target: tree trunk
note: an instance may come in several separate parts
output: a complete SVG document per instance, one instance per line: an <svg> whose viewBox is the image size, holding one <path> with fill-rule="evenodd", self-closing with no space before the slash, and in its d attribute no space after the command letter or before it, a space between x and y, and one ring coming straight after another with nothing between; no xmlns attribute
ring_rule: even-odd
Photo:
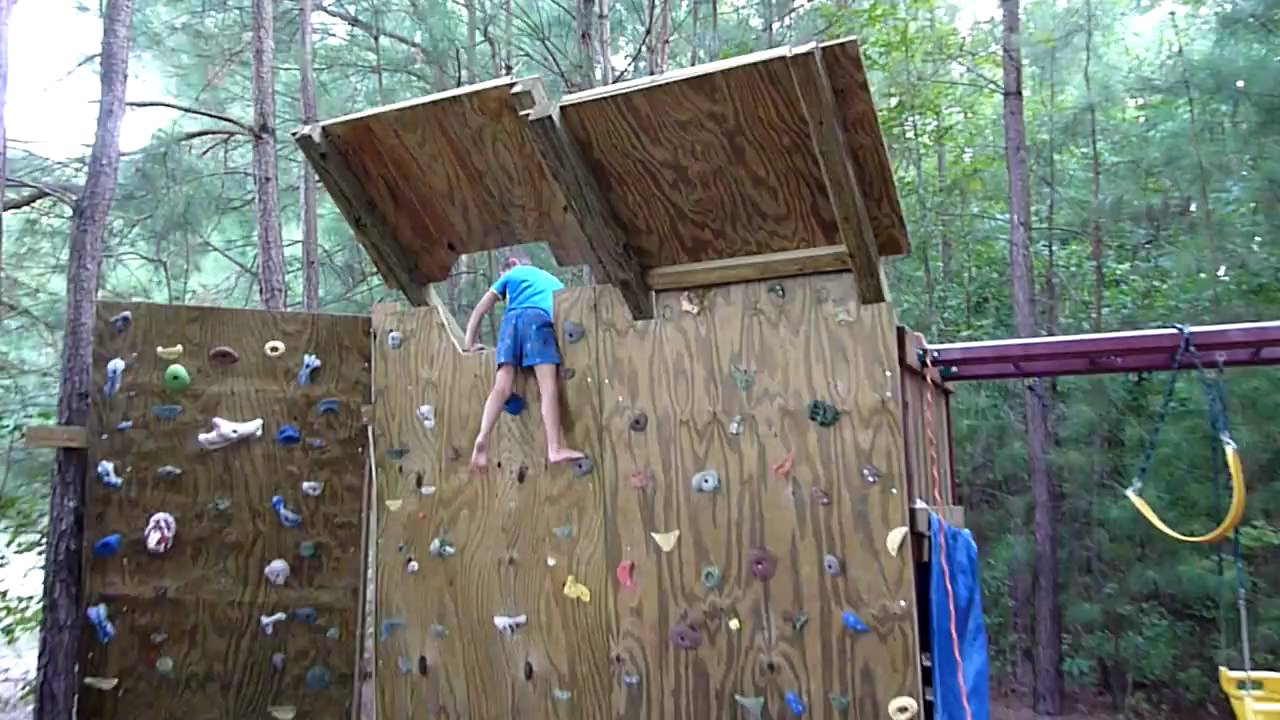
<svg viewBox="0 0 1280 720"><path fill-rule="evenodd" d="M1096 103L1092 88L1091 71L1093 35L1093 0L1086 0L1086 27L1084 73L1084 82L1088 104L1089 134L1092 182L1088 232L1093 270L1093 302L1092 323L1094 332L1102 332L1103 295L1105 280L1103 257L1103 244L1100 214L1101 206L1100 187L1101 183L1100 158L1098 147Z"/></svg>
<svg viewBox="0 0 1280 720"><path fill-rule="evenodd" d="M284 255L280 228L275 123L274 64L274 0L254 0L253 35L253 94L254 112L252 152L256 199L256 213L258 244L258 280L260 299L266 309L283 310L286 304Z"/></svg>
<svg viewBox="0 0 1280 720"><path fill-rule="evenodd" d="M97 292L99 270L110 209L116 192L120 129L124 115L133 0L107 0L105 11L101 59L101 100L94 144L91 152L85 186L74 205L69 245L66 304L57 421L63 425L87 426L92 395L91 376L93 353L94 304ZM83 449L58 449L51 481L39 654L34 717L38 720L67 720L73 716L77 687L78 648L82 628L81 567L84 485L88 472L88 452Z"/></svg>
<svg viewBox="0 0 1280 720"><path fill-rule="evenodd" d="M1035 669L1034 710L1039 713L1057 715L1060 705L1060 673L1061 639L1056 577L1057 573L1054 520L1054 496L1046 458L1047 434L1047 399L1038 381L1031 381L1024 390L1024 409L1028 443L1030 475L1034 504L1036 641L1034 647ZM1038 335L1036 317L1029 227L1030 207L1029 174L1027 162L1021 71L1019 0L1002 0L1003 24L1003 114L1010 210L1009 252L1011 295L1016 333L1022 337Z"/></svg>
<svg viewBox="0 0 1280 720"><path fill-rule="evenodd" d="M0 0L0 206L3 206L4 192L7 180L6 163L7 154L6 149L5 100L7 93L9 16L14 0ZM4 299L5 294L3 216L0 212L0 317L3 317Z"/></svg>
<svg viewBox="0 0 1280 720"><path fill-rule="evenodd" d="M718 59L720 51L720 39L718 31L718 0L710 0L710 9L711 15L710 22L710 41L711 45L710 54L710 60Z"/></svg>
<svg viewBox="0 0 1280 720"><path fill-rule="evenodd" d="M670 0L658 0L658 12L655 48L655 67L653 74L665 73L668 68L671 25L671 11Z"/></svg>
<svg viewBox="0 0 1280 720"><path fill-rule="evenodd" d="M613 83L614 79L611 56L610 23L610 9L609 0L598 0L597 28L599 51L601 58L601 82L605 85Z"/></svg>
<svg viewBox="0 0 1280 720"><path fill-rule="evenodd" d="M312 312L319 310L319 280L317 226L317 187L315 175L308 162L302 162L301 166L302 172L302 221L303 309ZM304 125L317 122L317 112L314 83L312 21L312 0L301 0L300 19L301 48L300 89Z"/></svg>
<svg viewBox="0 0 1280 720"><path fill-rule="evenodd" d="M466 20L466 46L465 50L466 66L465 75L467 82L472 83L477 82L477 72L478 20L475 4L477 0L463 0Z"/></svg>
<svg viewBox="0 0 1280 720"><path fill-rule="evenodd" d="M700 46L699 25L701 0L690 0L691 4L690 52L689 67L699 64L699 44Z"/></svg>
<svg viewBox="0 0 1280 720"><path fill-rule="evenodd" d="M596 10L594 0L578 0L577 7L577 33L579 65L581 69L577 79L581 88L590 88L595 86L595 57L597 50L596 36L592 27L592 23Z"/></svg>

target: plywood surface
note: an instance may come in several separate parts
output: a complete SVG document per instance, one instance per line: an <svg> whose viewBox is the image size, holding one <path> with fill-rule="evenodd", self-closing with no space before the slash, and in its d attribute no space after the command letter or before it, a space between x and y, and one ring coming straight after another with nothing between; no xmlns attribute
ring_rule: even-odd
<svg viewBox="0 0 1280 720"><path fill-rule="evenodd" d="M124 484L111 490L92 477L86 480L86 602L106 602L117 633L109 645L100 645L86 622L82 638L81 674L120 680L113 691L82 688L78 717L96 719L148 717L193 720L268 717L269 706L294 706L299 717L349 718L353 699L358 625L357 601L361 584L361 519L366 437L359 409L370 398L368 318L101 302L97 309L93 387L102 388L107 361L119 356L128 362L120 392L110 401L97 394L90 428L91 460L113 459ZM263 417L264 437L218 450L204 451L195 441L214 415L237 421ZM161 510L176 517L177 531L172 549L158 556L147 553L142 533L150 515ZM157 356L156 347L180 344L192 385L180 394L165 390L160 379L171 361ZM283 423L296 423L305 438L325 441L326 448L278 447L272 435ZM261 632L259 616L310 607L317 612L313 625L291 619L277 625L270 637ZM307 388L294 384L303 351L317 353L324 364ZM284 529L269 503L276 493L304 517L300 528ZM267 562L283 557L293 570L284 587L269 585L262 574ZM90 548L98 538L117 532L124 536L119 554L96 558ZM228 368L209 363L208 350L221 344L236 349L241 360ZM332 677L329 689L307 690L304 677L311 667L324 667ZM121 334L112 329L109 318L124 310L132 311L133 325ZM152 408L168 404L180 405L183 411L172 421L155 417ZM285 355L268 359L262 348L271 339L286 343ZM305 497L300 488L305 479L325 483L320 497ZM319 415L315 404L326 397L337 400L337 414ZM156 471L165 464L180 467L182 475L166 480ZM172 676L161 675L155 664L163 657L173 660ZM299 551L302 541L315 542L316 555L305 559ZM273 668L272 654L286 653L283 671ZM115 429L125 419L134 422L128 431Z"/></svg>

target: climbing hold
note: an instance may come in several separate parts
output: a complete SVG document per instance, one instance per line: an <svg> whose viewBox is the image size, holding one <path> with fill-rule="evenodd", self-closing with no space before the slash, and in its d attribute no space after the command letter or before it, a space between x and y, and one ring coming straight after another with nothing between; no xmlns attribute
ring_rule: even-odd
<svg viewBox="0 0 1280 720"><path fill-rule="evenodd" d="M114 533L103 537L94 543L93 550L93 554L98 557L110 557L118 552L122 536L120 533Z"/></svg>
<svg viewBox="0 0 1280 720"><path fill-rule="evenodd" d="M834 406L827 402L815 399L810 402L808 408L808 416L810 420L816 423L821 427L831 427L839 420L840 412Z"/></svg>
<svg viewBox="0 0 1280 720"><path fill-rule="evenodd" d="M793 691L789 691L784 694L784 702L793 716L798 717L803 716L806 711L806 705L800 696Z"/></svg>
<svg viewBox="0 0 1280 720"><path fill-rule="evenodd" d="M277 444L286 447L294 446L301 442L301 434L299 429L295 425L287 424L278 429L275 438Z"/></svg>
<svg viewBox="0 0 1280 720"><path fill-rule="evenodd" d="M437 490L437 486L433 485L424 485L419 488L420 495L426 497L431 496L435 494Z"/></svg>
<svg viewBox="0 0 1280 720"><path fill-rule="evenodd" d="M862 467L861 473L864 479L868 484L875 484L881 479L881 472L877 467L871 464L867 464Z"/></svg>
<svg viewBox="0 0 1280 720"><path fill-rule="evenodd" d="M403 620L398 618L390 618L382 621L380 628L380 640L386 641L396 629L405 627L407 623Z"/></svg>
<svg viewBox="0 0 1280 720"><path fill-rule="evenodd" d="M751 717L758 718L762 717L765 701L764 697L756 696L746 696L734 694L735 702Z"/></svg>
<svg viewBox="0 0 1280 720"><path fill-rule="evenodd" d="M919 705L915 699L907 696L900 696L892 699L888 704L888 714L892 720L912 720L917 714L919 710Z"/></svg>
<svg viewBox="0 0 1280 720"><path fill-rule="evenodd" d="M776 571L777 560L775 555L763 546L753 546L748 551L748 561L751 575L758 580L766 582L773 578Z"/></svg>
<svg viewBox="0 0 1280 720"><path fill-rule="evenodd" d="M557 537L563 540L571 539L573 535L573 529L572 525L565 525L553 528L553 534Z"/></svg>
<svg viewBox="0 0 1280 720"><path fill-rule="evenodd" d="M317 413L321 415L334 415L338 414L340 407L340 400L336 398L324 398L317 402L316 407Z"/></svg>
<svg viewBox="0 0 1280 720"><path fill-rule="evenodd" d="M620 585L627 589L632 589L635 587L634 574L635 565L634 561L627 560L619 563L615 570L615 575Z"/></svg>
<svg viewBox="0 0 1280 720"><path fill-rule="evenodd" d="M493 619L494 624L498 631L507 634L512 634L515 629L527 623L527 615L522 614L517 616L513 616L495 615Z"/></svg>
<svg viewBox="0 0 1280 720"><path fill-rule="evenodd" d="M119 683L119 679L115 677L105 677L85 676L82 682L87 686L99 690L105 691L114 689Z"/></svg>
<svg viewBox="0 0 1280 720"><path fill-rule="evenodd" d="M741 620L735 616L728 619L728 625L731 630L737 632L741 627Z"/></svg>
<svg viewBox="0 0 1280 720"><path fill-rule="evenodd" d="M115 315L110 318L110 323L114 331L118 334L123 333L129 329L132 323L132 316L131 311L125 310Z"/></svg>
<svg viewBox="0 0 1280 720"><path fill-rule="evenodd" d="M314 437L312 438L307 438L306 444L309 449L318 450L325 450L328 446L327 441L322 438Z"/></svg>
<svg viewBox="0 0 1280 720"><path fill-rule="evenodd" d="M279 586L284 585L290 575L290 567L287 561L281 558L276 558L269 562L264 569L264 575L271 584Z"/></svg>
<svg viewBox="0 0 1280 720"><path fill-rule="evenodd" d="M313 557L316 554L317 548L315 541L309 540L300 542L299 547L299 553L302 557L307 558Z"/></svg>
<svg viewBox="0 0 1280 720"><path fill-rule="evenodd" d="M390 349L398 349L401 347L404 338L402 333L393 330L388 333L387 338L387 343Z"/></svg>
<svg viewBox="0 0 1280 720"><path fill-rule="evenodd" d="M585 336L585 327L581 324L575 321L570 320L565 322L563 328L564 336L567 343L574 344L580 341Z"/></svg>
<svg viewBox="0 0 1280 720"><path fill-rule="evenodd" d="M430 627L430 632L433 638L440 639L447 637L449 631L442 624L432 624Z"/></svg>
<svg viewBox="0 0 1280 720"><path fill-rule="evenodd" d="M297 385L304 386L310 385L313 381L313 375L322 365L322 361L314 354L308 353L304 353L300 370L297 374L296 379Z"/></svg>
<svg viewBox="0 0 1280 720"><path fill-rule="evenodd" d="M586 585L578 582L573 575L569 575L566 580L563 589L563 593L566 597L579 600L585 603L589 603L591 598L590 591Z"/></svg>
<svg viewBox="0 0 1280 720"><path fill-rule="evenodd" d="M638 489L644 489L652 484L654 479L653 471L650 468L647 467L635 470L631 474L629 480L631 487Z"/></svg>
<svg viewBox="0 0 1280 720"><path fill-rule="evenodd" d="M318 618L318 613L316 609L312 607L306 606L294 610L293 615L295 619L305 624L314 624Z"/></svg>
<svg viewBox="0 0 1280 720"><path fill-rule="evenodd" d="M282 652L277 652L272 654L271 658L271 662L274 668L277 672L281 672L284 670L287 658L286 653Z"/></svg>
<svg viewBox="0 0 1280 720"><path fill-rule="evenodd" d="M412 664L408 659L402 656L397 656L396 662L398 671L403 675L412 672Z"/></svg>
<svg viewBox="0 0 1280 720"><path fill-rule="evenodd" d="M702 493L713 493L718 491L720 487L720 480L717 472L713 470L703 470L693 475L691 481L693 492Z"/></svg>
<svg viewBox="0 0 1280 720"><path fill-rule="evenodd" d="M504 411L513 416L517 416L521 414L525 407L525 402L522 396L513 392L508 396L503 405Z"/></svg>
<svg viewBox="0 0 1280 720"><path fill-rule="evenodd" d="M149 552L156 554L164 553L171 548L176 530L176 519L168 512L157 512L150 517L144 531L145 544Z"/></svg>
<svg viewBox="0 0 1280 720"><path fill-rule="evenodd" d="M108 399L113 398L120 388L124 371L126 367L126 363L122 358L116 357L109 361L106 366L106 379L103 388L103 394Z"/></svg>
<svg viewBox="0 0 1280 720"><path fill-rule="evenodd" d="M409 558L406 564L406 571L410 574L417 573L420 568L419 564L415 559Z"/></svg>
<svg viewBox="0 0 1280 720"><path fill-rule="evenodd" d="M96 474L99 480L104 485L111 488L118 488L122 486L122 478L116 473L114 462L105 459L98 462Z"/></svg>
<svg viewBox="0 0 1280 720"><path fill-rule="evenodd" d="M722 573L719 567L713 564L707 564L702 567L700 573L701 582L704 588L708 590L716 590L722 585Z"/></svg>
<svg viewBox="0 0 1280 720"><path fill-rule="evenodd" d="M640 676L634 673L623 673L622 678L624 686L633 688L639 686L641 681Z"/></svg>
<svg viewBox="0 0 1280 720"><path fill-rule="evenodd" d="M682 311L697 316L702 308L701 301L701 297L689 291L683 292L680 299Z"/></svg>
<svg viewBox="0 0 1280 720"><path fill-rule="evenodd" d="M847 712L850 706L850 702L848 698L832 691L829 695L829 701L835 714L842 714Z"/></svg>
<svg viewBox="0 0 1280 720"><path fill-rule="evenodd" d="M328 639L332 640L336 640L340 639L341 634L339 628L335 626L328 629L325 634Z"/></svg>
<svg viewBox="0 0 1280 720"><path fill-rule="evenodd" d="M273 628L276 623L283 622L288 619L288 614L284 612L277 612L270 615L260 615L260 627L265 635L273 635Z"/></svg>
<svg viewBox="0 0 1280 720"><path fill-rule="evenodd" d="M231 501L229 498L219 497L210 502L207 507L214 512L219 513L227 512L231 506Z"/></svg>
<svg viewBox="0 0 1280 720"><path fill-rule="evenodd" d="M172 675L175 663L171 657L167 656L161 656L156 661L154 666L156 670L160 675L168 677Z"/></svg>
<svg viewBox="0 0 1280 720"><path fill-rule="evenodd" d="M701 633L685 621L680 621L672 625L669 631L669 638L672 644L681 649L686 650L693 650L698 648L702 643Z"/></svg>
<svg viewBox="0 0 1280 720"><path fill-rule="evenodd" d="M218 416L211 419L213 430L197 434L197 441L205 450L212 450L219 449L248 438L254 438L262 436L263 420L259 418L250 421L238 422L228 421Z"/></svg>
<svg viewBox="0 0 1280 720"><path fill-rule="evenodd" d="M572 471L575 477L582 477L592 472L594 468L593 460L589 457L584 457L573 460L572 465Z"/></svg>
<svg viewBox="0 0 1280 720"><path fill-rule="evenodd" d="M329 670L323 666L319 665L314 665L307 670L305 680L307 688L313 691L321 691L326 690L330 687L331 681L331 674Z"/></svg>
<svg viewBox="0 0 1280 720"><path fill-rule="evenodd" d="M823 489L815 486L811 490L812 497L822 506L829 506L832 501L830 495Z"/></svg>
<svg viewBox="0 0 1280 720"><path fill-rule="evenodd" d="M149 637L150 642L155 645L163 644L168 638L168 634L161 632L155 632L157 633L152 633Z"/></svg>
<svg viewBox="0 0 1280 720"><path fill-rule="evenodd" d="M271 501L271 507L277 514L282 526L289 528L298 527L302 522L302 516L286 507L283 496L275 495Z"/></svg>
<svg viewBox="0 0 1280 720"><path fill-rule="evenodd" d="M268 706L268 713L276 720L294 720L296 717L296 706Z"/></svg>
<svg viewBox="0 0 1280 720"><path fill-rule="evenodd" d="M561 380L568 381L574 378L576 374L575 368L563 366L560 368L559 375Z"/></svg>
<svg viewBox="0 0 1280 720"><path fill-rule="evenodd" d="M163 465L157 469L157 475L160 479L167 480L172 480L182 475L183 472L181 468L173 465Z"/></svg>
<svg viewBox="0 0 1280 720"><path fill-rule="evenodd" d="M647 427L647 415L643 411L634 413L629 422L630 430L634 432L644 432Z"/></svg>
<svg viewBox="0 0 1280 720"><path fill-rule="evenodd" d="M791 616L790 623L792 626L794 631L799 632L803 630L809 619L806 612L801 611Z"/></svg>
<svg viewBox="0 0 1280 720"><path fill-rule="evenodd" d="M427 676L429 671L428 662L424 655L420 655L418 661L418 671L421 676Z"/></svg>
<svg viewBox="0 0 1280 720"><path fill-rule="evenodd" d="M663 533L655 532L651 532L650 535L660 547L664 553L669 553L676 546L680 533L679 529Z"/></svg>
<svg viewBox="0 0 1280 720"><path fill-rule="evenodd" d="M324 487L324 482L312 480L310 481L303 481L301 484L301 489L303 494L310 497L317 497L322 494Z"/></svg>
<svg viewBox="0 0 1280 720"><path fill-rule="evenodd" d="M736 415L731 420L729 427L729 433L733 436L739 436L743 433L745 426L745 421L742 415Z"/></svg>
<svg viewBox="0 0 1280 720"><path fill-rule="evenodd" d="M516 474L516 480L518 484L523 484L527 478L529 468L523 464L518 467Z"/></svg>
<svg viewBox="0 0 1280 720"><path fill-rule="evenodd" d="M751 389L754 383L754 371L739 365L731 365L731 375L734 382L741 391L746 392Z"/></svg>
<svg viewBox="0 0 1280 720"><path fill-rule="evenodd" d="M403 504L403 500L399 499L390 499L385 501L385 505L389 511L397 511L401 508Z"/></svg>
<svg viewBox="0 0 1280 720"><path fill-rule="evenodd" d="M436 424L436 414L434 406L430 405L423 405L418 407L416 413L418 418L422 423L425 429L430 430L434 428Z"/></svg>
<svg viewBox="0 0 1280 720"><path fill-rule="evenodd" d="M99 644L107 644L115 637L115 628L108 616L108 608L104 602L89 606L86 610L86 617L94 629Z"/></svg>
<svg viewBox="0 0 1280 720"><path fill-rule="evenodd" d="M572 692L558 688L554 688L553 691L553 698L558 702L567 702L571 700L572 696Z"/></svg>
<svg viewBox="0 0 1280 720"><path fill-rule="evenodd" d="M286 350L286 345L282 342L277 340L273 340L266 343L263 348L266 355L273 358L283 355Z"/></svg>
<svg viewBox="0 0 1280 720"><path fill-rule="evenodd" d="M892 557L897 557L906 538L910 529L906 526L898 526L891 530L886 537L886 548Z"/></svg>
<svg viewBox="0 0 1280 720"><path fill-rule="evenodd" d="M119 432L124 432L132 429L133 425L133 421L128 419L124 420L116 424L116 430Z"/></svg>
<svg viewBox="0 0 1280 720"><path fill-rule="evenodd" d="M398 461L407 455L410 451L406 448L398 447L394 447L386 450L385 455L386 453L387 458L393 461Z"/></svg>
<svg viewBox="0 0 1280 720"><path fill-rule="evenodd" d="M857 614L850 610L842 612L842 624L846 630L856 633L867 633L871 629L859 618Z"/></svg>
<svg viewBox="0 0 1280 720"><path fill-rule="evenodd" d="M166 390L173 392L180 392L186 389L190 384L190 377L186 369L181 365L176 363L168 366L165 371L163 378L163 384Z"/></svg>
<svg viewBox="0 0 1280 720"><path fill-rule="evenodd" d="M182 356L184 349L183 345L179 343L171 347L156 346L156 355L162 359L171 361L176 360Z"/></svg>
<svg viewBox="0 0 1280 720"><path fill-rule="evenodd" d="M164 405L157 405L152 407L152 414L157 418L163 420L174 420L183 410L182 406L174 404L168 404Z"/></svg>
<svg viewBox="0 0 1280 720"><path fill-rule="evenodd" d="M786 294L784 285L780 282L774 282L769 285L767 289L768 293L780 299L784 299Z"/></svg>
<svg viewBox="0 0 1280 720"><path fill-rule="evenodd" d="M432 540L429 548L429 552L433 557L442 558L450 557L456 553L456 548L451 542L442 536L438 536Z"/></svg>
<svg viewBox="0 0 1280 720"><path fill-rule="evenodd" d="M823 559L823 568L825 573L829 576L835 577L841 575L843 571L842 564L839 558L831 553L826 553Z"/></svg>
<svg viewBox="0 0 1280 720"><path fill-rule="evenodd" d="M228 367L237 363L240 358L238 352L227 346L217 346L209 350L207 356L210 364L221 367Z"/></svg>

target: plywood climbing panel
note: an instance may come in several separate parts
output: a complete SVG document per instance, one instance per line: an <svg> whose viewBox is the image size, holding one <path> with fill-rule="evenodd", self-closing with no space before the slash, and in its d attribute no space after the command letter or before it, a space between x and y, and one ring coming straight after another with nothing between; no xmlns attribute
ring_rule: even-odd
<svg viewBox="0 0 1280 720"><path fill-rule="evenodd" d="M365 496L367 431L360 414L370 396L369 319L360 317L102 302L97 309L90 444L91 464L112 464L86 480L84 596L87 604L80 665L84 679L78 717L102 720L147 717L161 719L348 718L353 708L362 577L362 513ZM321 365L300 378L305 353L315 354ZM214 417L246 425L227 425L215 436ZM118 387L108 394L109 375L119 371Z"/></svg>
<svg viewBox="0 0 1280 720"><path fill-rule="evenodd" d="M562 292L555 310L564 362L562 404L568 443L588 452L594 467L548 466L532 380L518 389L528 409L499 419L488 473L468 473L470 448L493 373L493 354L463 355L446 317L434 308L375 315L375 433L378 504L378 712L388 717L665 718L781 717L802 706L807 716L880 718L896 696L920 699L919 653L911 550L891 551L885 539L908 522L900 386L893 311L887 304L860 307L848 273L657 294L657 320L635 322L615 289L604 287ZM510 617L524 620L504 633L494 626Z"/></svg>

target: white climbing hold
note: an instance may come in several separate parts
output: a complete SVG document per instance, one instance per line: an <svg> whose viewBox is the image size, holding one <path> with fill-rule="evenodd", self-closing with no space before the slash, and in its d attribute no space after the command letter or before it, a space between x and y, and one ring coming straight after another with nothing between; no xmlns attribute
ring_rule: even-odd
<svg viewBox="0 0 1280 720"><path fill-rule="evenodd" d="M122 487L122 478L116 473L114 464L111 460L99 460L97 467L97 477L106 487L117 488Z"/></svg>
<svg viewBox="0 0 1280 720"><path fill-rule="evenodd" d="M897 557L900 551L904 541L909 532L908 526L900 526L892 529L888 534L886 538L886 548L892 557Z"/></svg>
<svg viewBox="0 0 1280 720"><path fill-rule="evenodd" d="M268 563L264 569L264 574L268 581L275 585L279 586L285 584L290 574L290 567L287 561L281 558L276 558Z"/></svg>
<svg viewBox="0 0 1280 720"><path fill-rule="evenodd" d="M386 500L385 504L389 511L397 511L402 507L403 501L399 499L393 499L391 500Z"/></svg>
<svg viewBox="0 0 1280 720"><path fill-rule="evenodd" d="M515 629L527 623L527 615L523 614L516 616L495 615L493 621L499 632L509 634L513 633Z"/></svg>
<svg viewBox="0 0 1280 720"><path fill-rule="evenodd" d="M164 512L157 512L150 517L144 531L145 544L149 552L156 554L164 553L172 547L174 537L176 533L176 521L170 513Z"/></svg>
<svg viewBox="0 0 1280 720"><path fill-rule="evenodd" d="M274 624L287 620L288 614L284 612L278 612L271 615L264 615L260 616L260 625L264 634L272 636Z"/></svg>
<svg viewBox="0 0 1280 720"><path fill-rule="evenodd" d="M318 497L323 491L324 487L324 483L319 481L302 481L301 486L303 494L312 497Z"/></svg>
<svg viewBox="0 0 1280 720"><path fill-rule="evenodd" d="M113 677L104 677L86 676L83 680L84 684L89 687L100 690L111 690L118 686L119 682L119 678Z"/></svg>
<svg viewBox="0 0 1280 720"><path fill-rule="evenodd" d="M894 720L911 720L917 715L919 708L917 701L913 698L905 696L900 696L892 699L888 704L888 715Z"/></svg>
<svg viewBox="0 0 1280 720"><path fill-rule="evenodd" d="M222 448L241 440L252 437L261 437L263 430L263 420L259 418L242 422L235 422L226 420L220 417L214 417L211 421L213 428L210 432L197 433L197 441L205 450L213 450Z"/></svg>
<svg viewBox="0 0 1280 720"><path fill-rule="evenodd" d="M680 534L679 529L664 533L654 532L650 532L651 536L660 547L664 553L670 553L676 544Z"/></svg>
<svg viewBox="0 0 1280 720"><path fill-rule="evenodd" d="M422 423L425 429L431 430L436 426L436 417L434 405L423 405L417 408L417 416Z"/></svg>
<svg viewBox="0 0 1280 720"><path fill-rule="evenodd" d="M103 393L106 398L111 399L118 391L122 382L123 373L126 368L126 363L122 358L116 357L109 361L106 366L106 381L103 388Z"/></svg>
<svg viewBox="0 0 1280 720"><path fill-rule="evenodd" d="M172 361L176 360L182 356L184 349L183 345L179 343L171 347L156 346L156 355L163 359Z"/></svg>
<svg viewBox="0 0 1280 720"><path fill-rule="evenodd" d="M548 556L546 559L546 563L547 567L554 567L557 565L557 561L554 557Z"/></svg>
<svg viewBox="0 0 1280 720"><path fill-rule="evenodd" d="M414 574L418 572L420 568L419 563L415 560L409 560L406 565L406 571L410 574Z"/></svg>
<svg viewBox="0 0 1280 720"><path fill-rule="evenodd" d="M292 706L268 706L268 713L276 720L293 720L296 716L296 707Z"/></svg>
<svg viewBox="0 0 1280 720"><path fill-rule="evenodd" d="M424 485L418 490L422 496L430 496L434 495L437 490L437 486L433 485Z"/></svg>

